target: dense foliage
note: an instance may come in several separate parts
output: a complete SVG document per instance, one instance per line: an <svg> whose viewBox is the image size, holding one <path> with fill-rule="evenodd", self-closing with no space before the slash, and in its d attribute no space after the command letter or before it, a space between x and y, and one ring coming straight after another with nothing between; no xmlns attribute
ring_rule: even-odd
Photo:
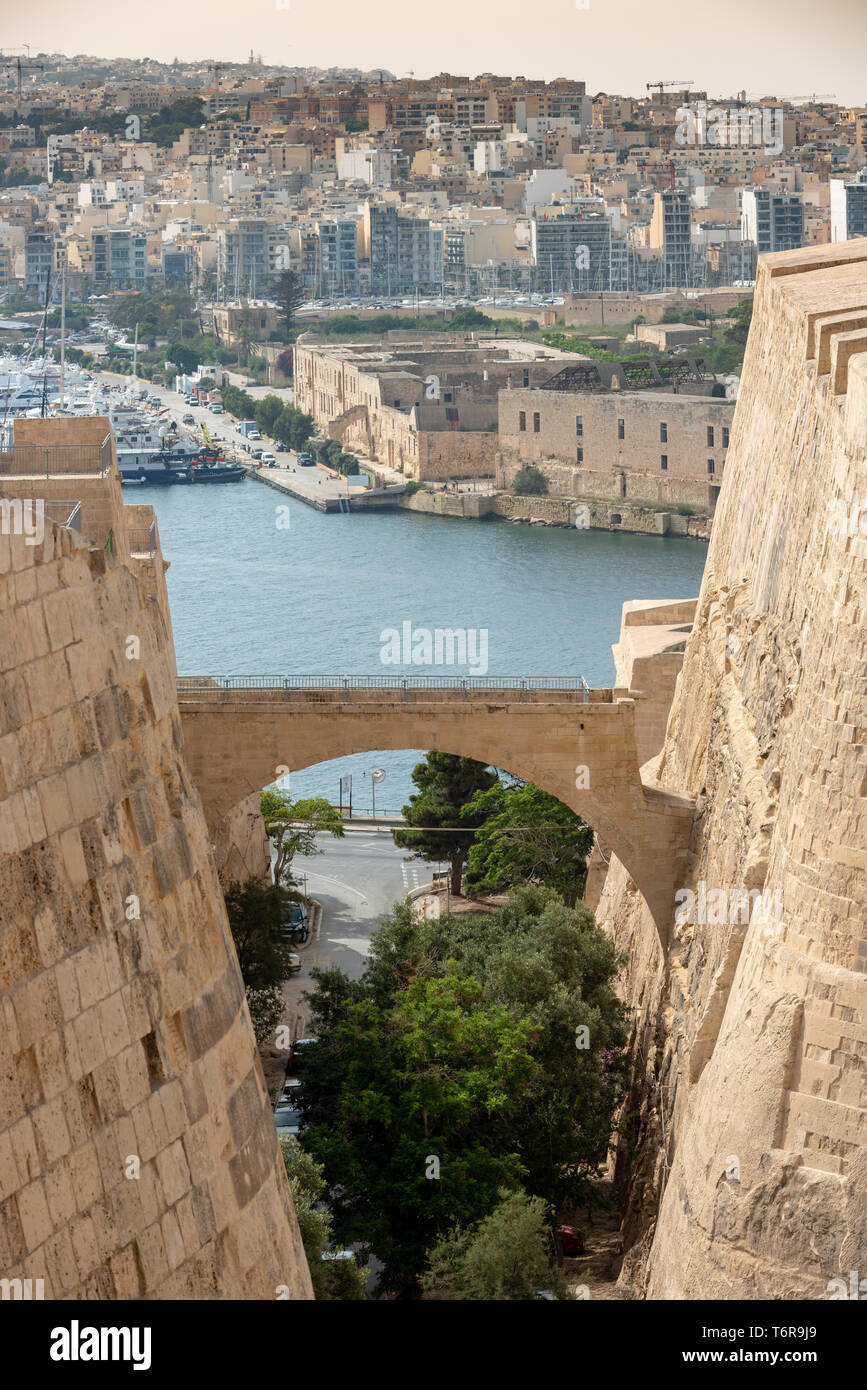
<svg viewBox="0 0 867 1390"><path fill-rule="evenodd" d="M374 935L364 975L356 982L336 970L311 972L315 989L307 996L318 1045L305 1060L300 1098L307 1125L301 1141L324 1167L338 1238L371 1249L383 1265L382 1288L409 1297L417 1293L429 1254L456 1226L467 1230L496 1211L506 1189L542 1199L549 1220L594 1199L594 1180L609 1150L614 1117L625 1083L626 1016L612 986L620 958L584 906L568 907L551 889L523 888L498 912L418 921L407 903L398 905Z"/></svg>
<svg viewBox="0 0 867 1390"><path fill-rule="evenodd" d="M533 784L509 788L499 781L488 790L476 793L461 811L461 819L477 825L483 816L469 851L466 886L470 893L492 893L534 882L543 883L556 889L567 903L572 904L582 895L586 876L586 861L593 844L593 830L571 809Z"/></svg>
<svg viewBox="0 0 867 1390"><path fill-rule="evenodd" d="M314 430L314 422L312 417L294 407L286 405L282 398L273 393L260 398L255 398L240 388L230 386L223 388L222 399L225 411L239 419L254 419L261 433L274 439L285 448L302 449Z"/></svg>
<svg viewBox="0 0 867 1390"><path fill-rule="evenodd" d="M292 1195L296 1218L309 1268L316 1300L362 1300L364 1296L365 1272L359 1269L356 1261L322 1259L323 1255L330 1251L332 1243L332 1219L323 1202L326 1186L322 1166L303 1150L295 1137L280 1138L281 1150Z"/></svg>
<svg viewBox="0 0 867 1390"><path fill-rule="evenodd" d="M502 1189L498 1204L488 1217L467 1228L457 1227L439 1240L430 1255L423 1283L424 1289L456 1299L490 1301L534 1299L537 1290L550 1289L565 1297L565 1280L552 1269L550 1232L547 1227L545 1203L542 1199Z"/></svg>

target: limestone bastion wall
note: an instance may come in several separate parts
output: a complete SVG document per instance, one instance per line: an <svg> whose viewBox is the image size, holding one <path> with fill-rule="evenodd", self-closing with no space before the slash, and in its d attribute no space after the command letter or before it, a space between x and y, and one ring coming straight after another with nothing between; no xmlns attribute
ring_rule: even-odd
<svg viewBox="0 0 867 1390"><path fill-rule="evenodd" d="M277 1142L199 798L184 764L171 641L162 610L121 559L76 544L70 532L49 524L43 544L0 533L0 1278L44 1279L45 1298L274 1298L281 1284L297 1299L313 1295ZM141 641L139 658L127 656L130 635Z"/></svg>
<svg viewBox="0 0 867 1390"><path fill-rule="evenodd" d="M620 1166L626 1199L624 1281L650 1298L827 1298L830 1279L867 1270L867 643L867 240L761 258L741 392L699 603L656 767L661 784L698 799L686 888L765 890L766 919L740 923L741 908L688 913L694 920L674 924L667 962L641 899L618 862L611 863L597 914L628 957L623 989L634 1012L638 1076L629 1141L639 1156Z"/></svg>

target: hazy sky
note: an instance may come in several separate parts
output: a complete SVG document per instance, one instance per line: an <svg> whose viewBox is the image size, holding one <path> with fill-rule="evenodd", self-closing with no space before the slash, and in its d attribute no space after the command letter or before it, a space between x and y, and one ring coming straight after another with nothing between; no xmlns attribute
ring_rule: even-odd
<svg viewBox="0 0 867 1390"><path fill-rule="evenodd" d="M295 65L386 67L400 76L413 71L420 77L442 71L473 75L483 71L549 78L560 76L586 80L588 92L607 91L643 95L648 81L689 79L714 95L729 95L741 89L760 95L832 93L845 104L867 104L867 0L669 0L578 0L523 0L185 0L0 0L0 28L3 47L105 56L245 60L251 48L267 62Z"/></svg>

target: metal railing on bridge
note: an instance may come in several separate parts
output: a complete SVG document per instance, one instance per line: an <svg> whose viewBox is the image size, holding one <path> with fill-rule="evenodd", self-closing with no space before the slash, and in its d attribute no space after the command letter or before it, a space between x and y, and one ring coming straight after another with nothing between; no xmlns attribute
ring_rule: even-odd
<svg viewBox="0 0 867 1390"><path fill-rule="evenodd" d="M398 678L390 675L270 675L215 677L179 677L177 684L179 701L218 701L262 693L282 694L289 701L293 691L302 692L315 699L317 692L325 697L351 691L379 690L399 692L405 700L414 692L447 691L462 692L466 697L475 692L514 691L520 701L528 699L536 692L550 691L568 695L577 701L589 704L592 695L610 702L613 693L609 689L592 692L584 677L557 677L519 678L484 676L472 677L422 675Z"/></svg>

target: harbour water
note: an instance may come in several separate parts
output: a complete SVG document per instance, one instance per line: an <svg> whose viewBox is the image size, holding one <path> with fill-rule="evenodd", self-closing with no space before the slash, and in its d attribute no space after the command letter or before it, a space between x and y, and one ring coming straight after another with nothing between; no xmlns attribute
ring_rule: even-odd
<svg viewBox="0 0 867 1390"><path fill-rule="evenodd" d="M452 521L405 512L323 514L248 480L229 488L136 488L129 498L154 505L165 559L179 671L183 675L308 674L402 676L472 674L468 667L384 665L381 659L385 629L458 628L486 631L489 676L583 676L592 687L613 683L611 645L618 637L622 601L637 598L682 598L698 594L707 548L703 542L606 532L523 526L487 521ZM371 751L291 773L292 796L321 795L337 802L341 773L353 773L353 809L370 810L372 768L381 766L387 775L376 791L377 811L398 811L413 790L409 774L424 750Z"/></svg>

